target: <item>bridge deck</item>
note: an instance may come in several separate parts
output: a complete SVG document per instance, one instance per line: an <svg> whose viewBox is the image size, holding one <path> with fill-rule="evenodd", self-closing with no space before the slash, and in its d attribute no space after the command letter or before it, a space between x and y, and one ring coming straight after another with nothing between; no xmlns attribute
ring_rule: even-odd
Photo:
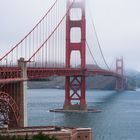
<svg viewBox="0 0 140 140"><path fill-rule="evenodd" d="M27 70L27 74L28 78L27 79L23 78L20 77L21 73L21 70L17 67L1 67L0 70L0 83L2 84L4 83L17 82L25 80L28 80L40 78L46 78L52 76L92 76L99 75L108 76L112 76L117 78L121 78L122 77L118 74L112 71L108 71L103 69L89 69L73 68L69 68L71 69L65 68L28 68Z"/></svg>

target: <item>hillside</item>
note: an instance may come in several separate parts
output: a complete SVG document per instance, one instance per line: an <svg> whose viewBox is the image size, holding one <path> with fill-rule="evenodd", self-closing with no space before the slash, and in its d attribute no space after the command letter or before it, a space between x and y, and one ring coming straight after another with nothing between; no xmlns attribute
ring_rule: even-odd
<svg viewBox="0 0 140 140"><path fill-rule="evenodd" d="M115 89L115 86L116 82L115 78L107 76L102 76L96 75L98 76L87 77L86 80L86 88L89 89L98 89L107 90L111 90ZM29 81L28 83L28 87L33 89L40 88L57 88L64 89L65 87L65 77L59 77L53 76L55 77L48 77L50 78L34 81ZM140 72L133 70L127 70L125 74L127 79L128 86L126 87L130 90L134 90L136 87L140 88ZM91 68L96 68L100 69L100 68L94 65L89 65L86 67Z"/></svg>
<svg viewBox="0 0 140 140"><path fill-rule="evenodd" d="M114 89L115 87L115 78L111 77L103 76L93 76L95 77L91 76L93 77L87 77L86 80L86 88L89 89ZM46 79L35 81L29 81L28 83L28 87L30 88L34 88L32 89L37 88L61 88L61 89L65 88L65 77L59 77L53 76L55 77L50 77ZM101 69L97 66L95 65L87 65L86 67L90 69Z"/></svg>
<svg viewBox="0 0 140 140"><path fill-rule="evenodd" d="M139 72L135 70L128 70L126 71L127 79L128 87L129 87L132 88L130 87L135 88L140 88L140 72Z"/></svg>
<svg viewBox="0 0 140 140"><path fill-rule="evenodd" d="M87 77L86 80L86 85L87 89L114 89L115 85L115 79L110 77L98 76L94 76L96 77ZM39 81L29 81L28 83L28 87L33 89L38 88L58 88L63 89L65 86L65 77L52 77L48 78L49 80L45 81L47 80Z"/></svg>

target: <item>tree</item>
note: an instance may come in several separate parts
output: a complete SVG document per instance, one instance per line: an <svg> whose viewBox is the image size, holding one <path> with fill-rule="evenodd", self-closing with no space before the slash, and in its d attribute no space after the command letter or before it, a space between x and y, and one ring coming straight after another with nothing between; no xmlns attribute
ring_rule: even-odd
<svg viewBox="0 0 140 140"><path fill-rule="evenodd" d="M31 138L29 139L28 135L25 136L25 138L14 136L11 137L7 136L1 136L0 134L0 140L59 140L53 136L54 137L50 137L46 135L41 132L39 134L35 135Z"/></svg>
<svg viewBox="0 0 140 140"><path fill-rule="evenodd" d="M41 132L37 135L33 136L32 140L58 140L54 137L50 137L46 135Z"/></svg>

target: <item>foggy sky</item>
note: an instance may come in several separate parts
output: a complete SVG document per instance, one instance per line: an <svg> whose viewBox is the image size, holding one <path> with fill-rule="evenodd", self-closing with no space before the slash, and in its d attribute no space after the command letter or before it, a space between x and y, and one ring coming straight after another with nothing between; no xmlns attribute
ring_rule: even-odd
<svg viewBox="0 0 140 140"><path fill-rule="evenodd" d="M140 0L86 0L92 11L92 15L96 28L100 43L103 50L105 56L109 64L117 57L124 57L125 64L125 68L136 69L140 71L140 38ZM0 55L1 55L18 42L37 22L46 12L48 8L55 0L0 0Z"/></svg>

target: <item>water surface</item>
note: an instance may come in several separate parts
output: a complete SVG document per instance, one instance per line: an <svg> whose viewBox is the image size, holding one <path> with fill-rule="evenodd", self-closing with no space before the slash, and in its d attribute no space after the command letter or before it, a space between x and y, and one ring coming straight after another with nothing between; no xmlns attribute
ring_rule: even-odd
<svg viewBox="0 0 140 140"><path fill-rule="evenodd" d="M127 91L120 93L115 92L117 91L101 91L91 90L87 91L87 100L88 108L95 108L100 109L103 111L100 113L52 113L48 111L51 109L61 108L63 107L64 97L64 90L50 89L29 89L28 92L28 121L30 126L45 125L56 125L70 127L90 127L93 129L94 133L94 140L140 140L140 91Z"/></svg>

